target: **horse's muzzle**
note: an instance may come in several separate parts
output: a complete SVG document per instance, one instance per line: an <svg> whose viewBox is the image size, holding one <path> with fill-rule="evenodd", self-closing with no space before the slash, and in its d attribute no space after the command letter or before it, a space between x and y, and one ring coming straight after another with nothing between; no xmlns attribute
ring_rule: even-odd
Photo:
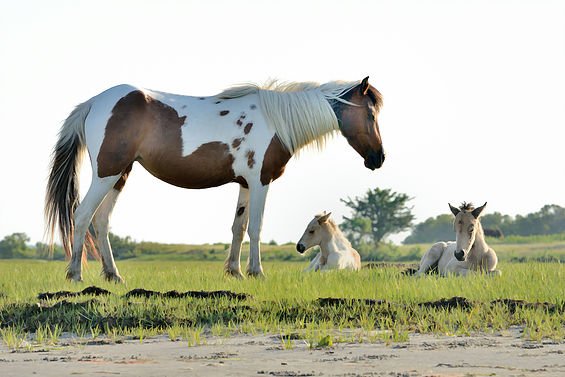
<svg viewBox="0 0 565 377"><path fill-rule="evenodd" d="M385 155L382 151L376 152L371 151L367 156L364 163L366 167L372 170L374 170L380 168L383 164L385 159Z"/></svg>
<svg viewBox="0 0 565 377"><path fill-rule="evenodd" d="M303 244L299 243L296 246L297 251L302 254L305 250L305 246Z"/></svg>
<svg viewBox="0 0 565 377"><path fill-rule="evenodd" d="M454 254L455 258L459 261L465 261L465 254L463 250L458 250L460 251L455 251Z"/></svg>

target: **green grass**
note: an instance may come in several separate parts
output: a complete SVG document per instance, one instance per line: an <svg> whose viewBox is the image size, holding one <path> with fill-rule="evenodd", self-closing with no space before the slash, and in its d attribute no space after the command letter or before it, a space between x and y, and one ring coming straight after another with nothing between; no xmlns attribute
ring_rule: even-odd
<svg viewBox="0 0 565 377"><path fill-rule="evenodd" d="M115 340L121 337L129 337L142 342L148 337L166 333L171 341L182 341L191 346L205 343L208 336L228 336L235 333L267 333L281 335L281 346L288 349L293 348L293 333L312 347L323 347L339 341L374 341L390 343L406 341L410 332L466 335L478 332L498 332L513 326L523 326L525 338L539 341L546 338L563 340L565 336L565 288L565 265L557 263L501 263L502 277L475 276L442 278L435 276L418 278L402 275L396 267L357 271L336 271L325 273L302 273L306 263L280 262L267 262L263 265L268 278L238 280L223 276L222 262L150 261L119 261L118 266L127 283L120 285L104 282L99 273L100 263L90 262L83 274L84 282L77 284L64 281L66 263L62 262L28 261L0 261L0 335L7 346L15 349L30 348L30 343L48 345L56 344L63 333L82 338L100 338ZM240 301L223 298L122 298L124 294L135 287L156 291L223 290L250 294L250 298ZM92 284L110 291L115 295L92 297L86 296L42 302L43 307L38 307L37 293L64 290L78 291ZM473 303L471 308L438 309L421 306L417 304L460 295ZM504 298L553 304L561 309L554 311L538 307L519 307L514 310L502 304L492 305L491 301ZM387 304L373 305L360 301L347 301L339 305L323 305L317 300L324 297L386 300Z"/></svg>

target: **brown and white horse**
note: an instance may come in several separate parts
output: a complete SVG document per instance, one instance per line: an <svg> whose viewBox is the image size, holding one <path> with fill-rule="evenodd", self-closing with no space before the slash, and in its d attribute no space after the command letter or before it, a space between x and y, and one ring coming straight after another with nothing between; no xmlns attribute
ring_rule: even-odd
<svg viewBox="0 0 565 377"><path fill-rule="evenodd" d="M213 187L232 182L238 183L240 188L232 230L233 238L225 269L228 274L241 277L240 254L242 241L247 227L250 240L250 252L247 269L248 274L254 276L263 275L259 245L266 196L270 183L282 175L289 159L307 145L322 147L327 138L340 130L350 144L364 159L365 166L372 170L381 166L385 158L377 121L382 102L381 94L369 84L368 77L361 81L349 82L270 84L264 87L252 85L234 87L212 97L194 97L177 95L124 85L113 87L77 106L63 124L53 153L46 195L45 213L48 232L52 242L55 229L59 229L63 247L70 260L67 271L67 279L81 281L81 263L85 241L94 241L88 230L93 225L103 265L103 274L107 280L123 281L114 262L108 237L109 217L134 163L138 162L155 177L179 187L197 189ZM88 150L93 173L90 188L79 205L78 174L84 150Z"/></svg>

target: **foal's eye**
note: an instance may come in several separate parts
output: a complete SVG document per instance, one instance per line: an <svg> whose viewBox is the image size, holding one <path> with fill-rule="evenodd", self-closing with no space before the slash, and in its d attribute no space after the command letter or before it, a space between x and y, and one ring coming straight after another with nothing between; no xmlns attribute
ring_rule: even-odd
<svg viewBox="0 0 565 377"><path fill-rule="evenodd" d="M310 230L309 233L310 234L314 234L315 231L314 230Z"/></svg>

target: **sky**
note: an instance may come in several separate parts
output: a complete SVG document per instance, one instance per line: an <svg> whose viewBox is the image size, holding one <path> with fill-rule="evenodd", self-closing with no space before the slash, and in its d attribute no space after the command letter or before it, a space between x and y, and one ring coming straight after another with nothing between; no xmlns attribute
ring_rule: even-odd
<svg viewBox="0 0 565 377"><path fill-rule="evenodd" d="M308 151L290 161L283 176L269 187L261 240L296 243L314 214L327 210L338 223L351 212L339 199L359 197L377 187L408 194L417 222L449 211L447 203L488 202L486 213L525 214L539 210L545 204L565 205L563 156L565 129L565 1L524 1L374 1L169 1L81 1L0 1L0 6L0 237L24 231L34 243L43 239L43 202L50 155L62 122L76 105L116 84L127 83L157 90L196 96L213 95L232 85L249 82L263 83L272 77L287 81L359 80L366 76L385 97L379 123L387 158L382 168L373 172L364 167L362 158L338 134L323 151ZM237 183L200 191L176 188L154 178L136 164L114 210L110 231L139 240L173 243L202 243L229 242L238 191ZM81 191L84 195L90 182L90 167L86 159L81 174Z"/></svg>

